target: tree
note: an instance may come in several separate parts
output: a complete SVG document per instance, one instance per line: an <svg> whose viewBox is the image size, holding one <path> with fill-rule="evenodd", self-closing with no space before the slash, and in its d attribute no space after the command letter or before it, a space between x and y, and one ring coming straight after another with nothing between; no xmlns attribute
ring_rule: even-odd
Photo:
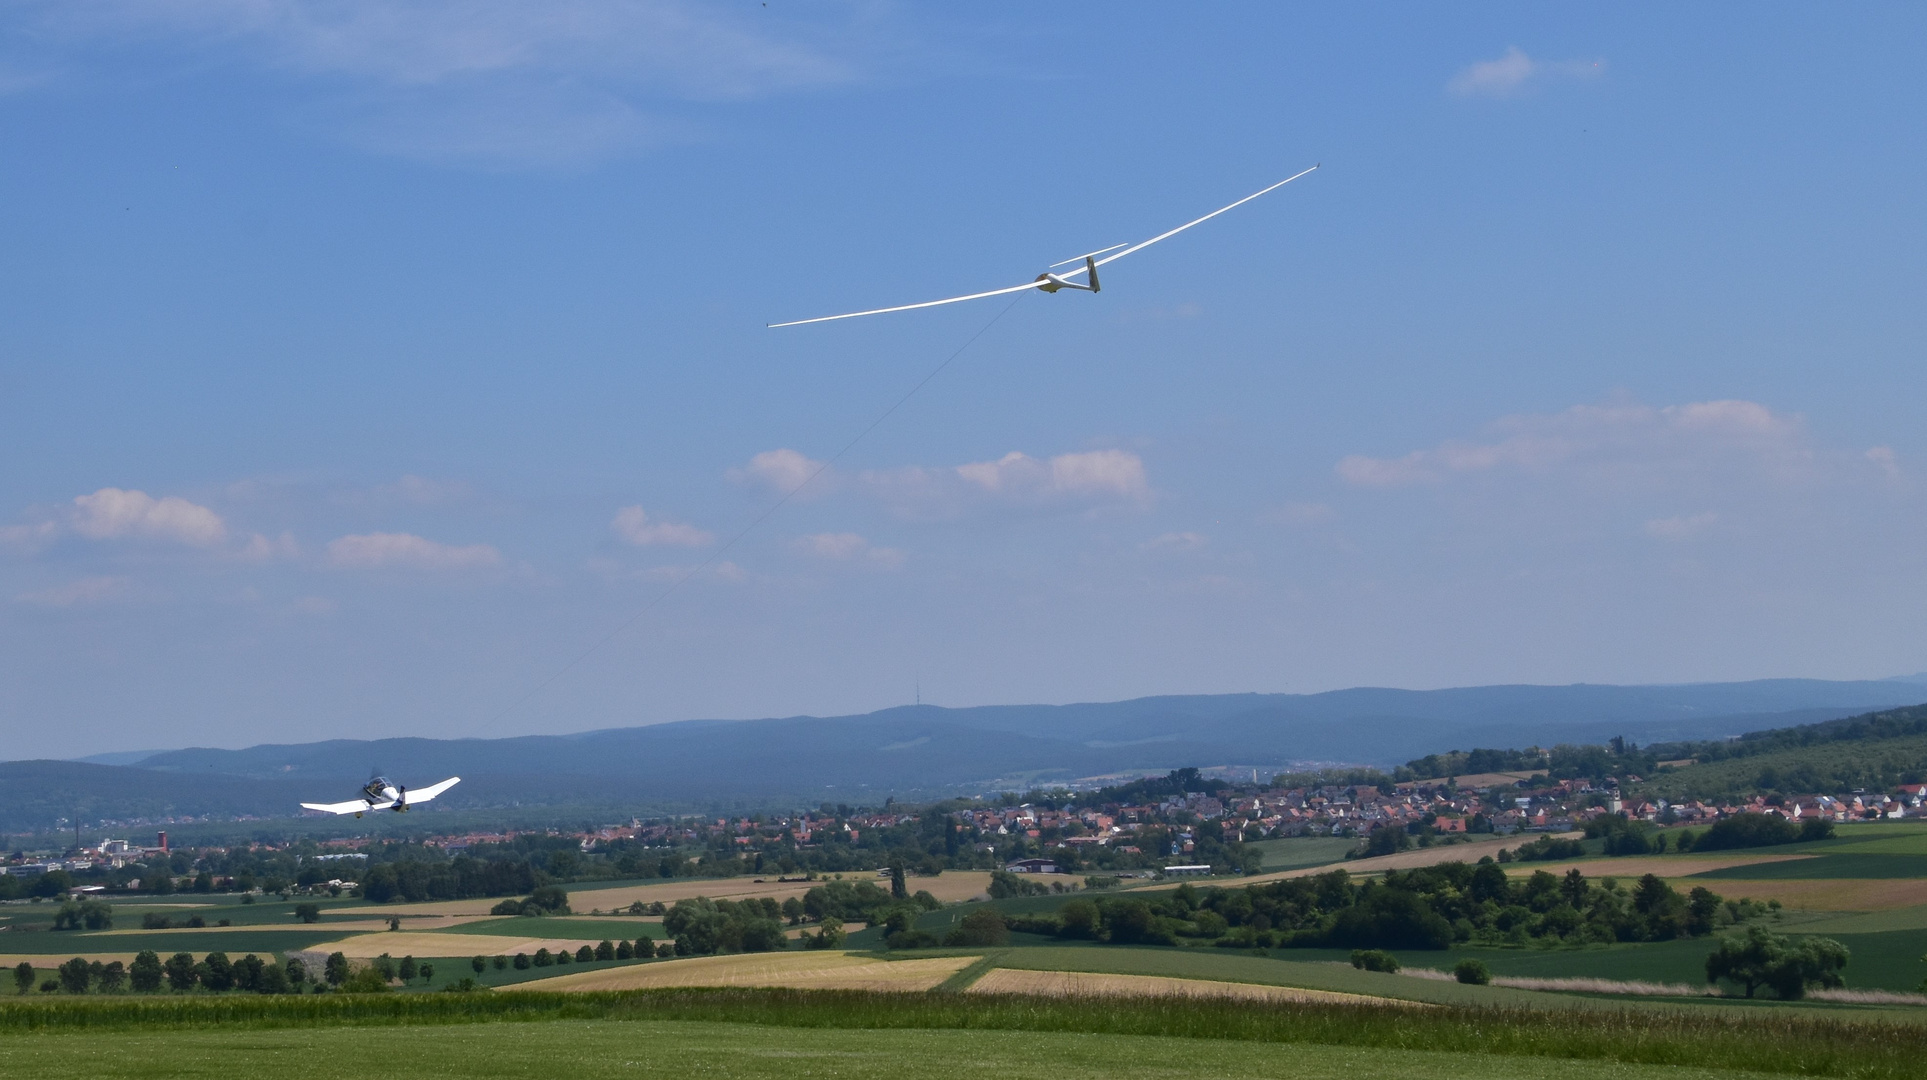
<svg viewBox="0 0 1927 1080"><path fill-rule="evenodd" d="M253 981L253 988L258 994L284 994L290 992L294 985L287 971L282 965L269 963L263 966Z"/></svg>
<svg viewBox="0 0 1927 1080"><path fill-rule="evenodd" d="M419 968L417 961L412 955L407 955L400 961L397 973L398 978L404 982L411 982L418 976Z"/></svg>
<svg viewBox="0 0 1927 1080"><path fill-rule="evenodd" d="M112 906L100 900L87 900L79 902L70 901L63 903L55 918L53 925L53 930L78 930L84 928L90 930L103 930L112 928Z"/></svg>
<svg viewBox="0 0 1927 1080"><path fill-rule="evenodd" d="M554 884L534 889L525 905L525 914L528 905L533 905L540 909L540 913L555 914L570 914L567 892L560 886Z"/></svg>
<svg viewBox="0 0 1927 1080"><path fill-rule="evenodd" d="M629 960L634 958L635 954L632 944L625 938L616 944L613 957L618 960Z"/></svg>
<svg viewBox="0 0 1927 1080"><path fill-rule="evenodd" d="M518 952L513 959L513 964L516 970L526 970L531 967L532 961L527 953Z"/></svg>
<svg viewBox="0 0 1927 1080"><path fill-rule="evenodd" d="M488 965L487 959L483 956L477 955L471 961L471 966L474 972L478 975L484 974Z"/></svg>
<svg viewBox="0 0 1927 1080"><path fill-rule="evenodd" d="M1706 851L1776 845L1792 842L1800 838L1801 830L1785 818L1775 815L1747 812L1722 819L1694 840L1693 851Z"/></svg>
<svg viewBox="0 0 1927 1080"><path fill-rule="evenodd" d="M424 962L419 965L419 977L425 982L431 982L433 976L434 968L431 963Z"/></svg>
<svg viewBox="0 0 1927 1080"><path fill-rule="evenodd" d="M1801 998L1809 987L1836 987L1843 984L1839 973L1846 966L1851 955L1845 946L1831 938L1811 937L1796 942L1756 925L1742 935L1724 937L1705 964L1709 984L1725 981L1741 984L1750 999L1761 985L1773 990L1777 997L1789 1000Z"/></svg>
<svg viewBox="0 0 1927 1080"><path fill-rule="evenodd" d="M60 965L57 971L60 988L69 994L83 994L87 991L91 978L91 970L88 960L76 957Z"/></svg>
<svg viewBox="0 0 1927 1080"><path fill-rule="evenodd" d="M319 905L315 903L299 903L294 906L293 911L294 917L301 922L310 924L318 922L320 917Z"/></svg>
<svg viewBox="0 0 1927 1080"><path fill-rule="evenodd" d="M609 961L617 958L617 951L613 942L607 939L600 941L593 949L593 959L599 961Z"/></svg>
<svg viewBox="0 0 1927 1080"><path fill-rule="evenodd" d="M284 966L286 976L292 992L298 993L302 992L302 987L308 982L308 973L306 965L300 958L296 957L287 960Z"/></svg>
<svg viewBox="0 0 1927 1080"><path fill-rule="evenodd" d="M127 970L121 962L116 960L101 966L95 977L100 989L104 993L118 993L126 982Z"/></svg>
<svg viewBox="0 0 1927 1080"><path fill-rule="evenodd" d="M908 897L904 862L899 858L893 858L889 866L892 898L900 900Z"/></svg>
<svg viewBox="0 0 1927 1080"><path fill-rule="evenodd" d="M351 970L348 960L342 952L336 952L329 955L324 964L324 979L332 987L340 987L350 976Z"/></svg>
<svg viewBox="0 0 1927 1080"><path fill-rule="evenodd" d="M805 910L801 900L793 896L784 900L781 905L781 913L790 926L799 925L805 914Z"/></svg>
<svg viewBox="0 0 1927 1080"><path fill-rule="evenodd" d="M217 991L225 991L233 988L235 984L235 975L233 966L224 952L217 951L208 953L203 962L206 969L200 979L209 990Z"/></svg>
<svg viewBox="0 0 1927 1080"><path fill-rule="evenodd" d="M171 989L178 991L190 991L199 980L195 959L191 954L183 952L172 955L164 964L164 973Z"/></svg>
<svg viewBox="0 0 1927 1080"><path fill-rule="evenodd" d="M16 965L13 972L18 994L27 994L34 984L35 976L35 971L31 962L23 961Z"/></svg>
<svg viewBox="0 0 1927 1080"><path fill-rule="evenodd" d="M137 955L129 970L131 988L138 992L151 992L159 990L164 976L162 966L157 954L152 950L144 950Z"/></svg>

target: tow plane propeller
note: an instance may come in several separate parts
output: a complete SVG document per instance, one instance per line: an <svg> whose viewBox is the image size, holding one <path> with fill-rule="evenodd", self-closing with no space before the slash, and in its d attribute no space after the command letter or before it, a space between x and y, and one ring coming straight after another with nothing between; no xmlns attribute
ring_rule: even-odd
<svg viewBox="0 0 1927 1080"><path fill-rule="evenodd" d="M361 798L343 802L327 804L301 803L302 808L339 815L352 814L359 819L367 811L388 810L405 813L411 806L429 801L461 781L459 777L452 777L436 784L410 791L405 785L398 785L381 776L375 776L363 787Z"/></svg>
<svg viewBox="0 0 1927 1080"><path fill-rule="evenodd" d="M931 301L779 323L767 324L772 328L802 325L939 306L1036 289L1050 294L1065 289L1096 293L1100 290L1097 268L1128 256L1253 200L1306 175L1320 167L1314 166L1192 221L1137 244L1118 244L1056 263L1034 279L1023 284ZM1081 261L1083 266L1060 273L1052 273L1056 268L1075 264ZM1082 276L1083 281L1071 280Z"/></svg>

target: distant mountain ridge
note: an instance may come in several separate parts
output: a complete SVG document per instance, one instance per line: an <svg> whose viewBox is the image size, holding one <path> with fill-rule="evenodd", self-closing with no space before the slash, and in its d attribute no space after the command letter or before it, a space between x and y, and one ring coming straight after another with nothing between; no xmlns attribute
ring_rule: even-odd
<svg viewBox="0 0 1927 1080"><path fill-rule="evenodd" d="M548 805L659 810L739 803L881 802L885 796L924 798L1113 773L1215 765L1278 767L1314 760L1389 765L1441 750L1603 741L1619 734L1639 742L1712 738L1828 720L1927 700L1927 686L1911 680L1842 682L1785 679L1669 686L1494 686L1422 691L1362 687L1325 693L1164 696L1109 703L972 707L902 706L858 716L688 721L569 734L489 739L394 738L102 755L97 763L0 763L0 829L39 828L72 812L89 819L214 814L286 816L300 799L335 798L353 791L373 769L420 784L459 774L465 782L444 798L450 808Z"/></svg>

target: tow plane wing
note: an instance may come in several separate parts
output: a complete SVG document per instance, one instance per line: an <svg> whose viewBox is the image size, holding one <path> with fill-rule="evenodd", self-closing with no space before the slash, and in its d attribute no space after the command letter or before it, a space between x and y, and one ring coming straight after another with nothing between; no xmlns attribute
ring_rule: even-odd
<svg viewBox="0 0 1927 1080"><path fill-rule="evenodd" d="M1021 292L1032 289L1053 293L1065 288L1095 293L1099 291L1097 268L1135 253L1253 200L1306 175L1320 167L1314 166L1201 217L1136 244L1118 244L1053 264L1051 269L1080 262L1084 265L1060 274L1047 271L1029 282L997 289L937 300L779 323L767 324L772 328L802 325L926 308ZM1072 280L1083 276L1084 282Z"/></svg>

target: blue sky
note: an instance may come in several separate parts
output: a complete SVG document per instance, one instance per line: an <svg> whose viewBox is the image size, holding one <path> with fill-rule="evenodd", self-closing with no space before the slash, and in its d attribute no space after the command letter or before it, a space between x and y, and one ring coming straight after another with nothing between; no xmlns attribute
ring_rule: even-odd
<svg viewBox="0 0 1927 1080"><path fill-rule="evenodd" d="M292 0L85 0L0 9L0 707L8 757L401 734L490 736L708 717L854 712L923 698L943 704L1093 700L1172 692L1891 675L1927 668L1922 334L1926 186L1918 6L1588 6L1032 5L965 14L899 4L311 3ZM1319 161L1320 172L1108 270L1102 291L999 301L783 331L764 323L1009 285L1072 253L1147 237ZM788 504L766 510L980 330L976 343Z"/></svg>

